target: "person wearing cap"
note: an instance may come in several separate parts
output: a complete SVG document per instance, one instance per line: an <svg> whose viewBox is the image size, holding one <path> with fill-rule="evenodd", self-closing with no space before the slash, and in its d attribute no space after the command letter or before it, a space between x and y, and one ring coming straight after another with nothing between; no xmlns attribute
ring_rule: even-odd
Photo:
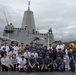
<svg viewBox="0 0 76 75"><path fill-rule="evenodd" d="M8 51L10 50L9 45L8 47L7 42L4 42L4 45L2 46L1 47L2 52L4 47L5 49L5 50L7 53L8 56Z"/></svg>
<svg viewBox="0 0 76 75"><path fill-rule="evenodd" d="M34 51L30 54L34 56L34 58L38 58L38 52L37 54L36 50L32 50Z"/></svg>
<svg viewBox="0 0 76 75"><path fill-rule="evenodd" d="M14 49L12 47L11 49L8 53L9 57L12 57L13 54L15 54Z"/></svg>
<svg viewBox="0 0 76 75"><path fill-rule="evenodd" d="M4 55L5 54L7 54L6 49L7 48L3 48L3 51L2 49L1 54L2 58Z"/></svg>
<svg viewBox="0 0 76 75"><path fill-rule="evenodd" d="M43 60L42 55L41 53L38 59L37 57L36 67L36 71L43 71L44 69L44 58Z"/></svg>
<svg viewBox="0 0 76 75"><path fill-rule="evenodd" d="M19 65L18 68L19 72L24 71L25 71L27 67L26 66L27 62L24 56L22 54L22 60L21 60Z"/></svg>
<svg viewBox="0 0 76 75"><path fill-rule="evenodd" d="M45 59L46 53L44 49L42 49L40 53L41 54L42 54L43 59Z"/></svg>
<svg viewBox="0 0 76 75"><path fill-rule="evenodd" d="M33 72L31 71L35 70L36 61L33 55L31 55L29 61L28 62L28 66L27 71L30 72L28 71Z"/></svg>
<svg viewBox="0 0 76 75"><path fill-rule="evenodd" d="M45 69L47 72L49 68L51 72L52 70L53 72L53 62L52 58L50 58L49 54L46 54L46 58L44 60Z"/></svg>
<svg viewBox="0 0 76 75"><path fill-rule="evenodd" d="M60 55L57 55L57 59L54 61L54 65L55 71L64 71L64 62L61 58Z"/></svg>
<svg viewBox="0 0 76 75"><path fill-rule="evenodd" d="M48 53L50 57L53 58L53 52L50 48L46 53L47 55Z"/></svg>
<svg viewBox="0 0 76 75"><path fill-rule="evenodd" d="M61 51L61 48L59 48L57 54L58 56L59 54L62 60L64 57L64 52Z"/></svg>

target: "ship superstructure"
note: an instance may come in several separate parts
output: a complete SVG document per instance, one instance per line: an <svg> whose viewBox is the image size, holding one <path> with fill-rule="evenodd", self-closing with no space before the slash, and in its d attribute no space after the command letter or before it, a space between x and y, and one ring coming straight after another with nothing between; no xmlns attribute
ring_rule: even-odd
<svg viewBox="0 0 76 75"><path fill-rule="evenodd" d="M41 44L48 45L49 43L53 43L54 41L53 33L52 32L52 28L50 28L46 34L42 33L40 33L37 31L36 30L34 16L33 11L30 10L30 0L28 3L28 10L24 12L24 14L22 23L21 28L15 28L12 24L12 23L9 24L5 26L3 35L4 37L8 37L10 39L14 39L18 41L19 42L23 42L25 44L29 44L31 42L40 43Z"/></svg>

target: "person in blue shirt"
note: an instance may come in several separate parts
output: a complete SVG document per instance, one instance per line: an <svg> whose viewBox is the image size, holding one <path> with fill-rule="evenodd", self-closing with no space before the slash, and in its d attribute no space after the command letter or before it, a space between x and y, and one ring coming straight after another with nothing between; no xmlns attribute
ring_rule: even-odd
<svg viewBox="0 0 76 75"><path fill-rule="evenodd" d="M39 48L40 52L43 48L43 45L42 44L38 44L37 47L37 51Z"/></svg>
<svg viewBox="0 0 76 75"><path fill-rule="evenodd" d="M74 54L75 62L76 64L76 54Z"/></svg>
<svg viewBox="0 0 76 75"><path fill-rule="evenodd" d="M50 54L49 55L53 60L53 52L50 48L46 53L46 54Z"/></svg>
<svg viewBox="0 0 76 75"><path fill-rule="evenodd" d="M41 53L38 59L37 58L36 67L36 71L43 71L44 69L44 58L43 60L42 55Z"/></svg>
<svg viewBox="0 0 76 75"><path fill-rule="evenodd" d="M36 51L37 49L37 43L34 43L34 46L33 46Z"/></svg>
<svg viewBox="0 0 76 75"><path fill-rule="evenodd" d="M62 52L61 48L59 48L57 54L58 56L59 54L62 60L64 56L64 52Z"/></svg>
<svg viewBox="0 0 76 75"><path fill-rule="evenodd" d="M55 47L53 47L53 52L52 50L53 54L53 61L56 60L57 51Z"/></svg>
<svg viewBox="0 0 76 75"><path fill-rule="evenodd" d="M41 53L44 60L46 55L46 54L44 49L42 49L40 53L40 55Z"/></svg>
<svg viewBox="0 0 76 75"><path fill-rule="evenodd" d="M64 62L61 58L60 55L57 55L57 59L54 61L55 71L64 71Z"/></svg>
<svg viewBox="0 0 76 75"><path fill-rule="evenodd" d="M29 45L27 43L24 50L25 53L27 49L28 51L29 49Z"/></svg>
<svg viewBox="0 0 76 75"><path fill-rule="evenodd" d="M41 50L37 49L38 56L40 56L40 51Z"/></svg>
<svg viewBox="0 0 76 75"><path fill-rule="evenodd" d="M43 49L45 53L48 51L47 48L47 46L44 46Z"/></svg>
<svg viewBox="0 0 76 75"><path fill-rule="evenodd" d="M49 54L46 54L46 59L45 57L44 62L45 69L47 72L50 68L50 71L53 71L53 62L52 58L50 58Z"/></svg>
<svg viewBox="0 0 76 75"><path fill-rule="evenodd" d="M7 48L3 48L3 51L2 49L1 54L2 58L4 55L5 54L7 54L6 49Z"/></svg>
<svg viewBox="0 0 76 75"><path fill-rule="evenodd" d="M35 70L36 66L36 58L35 60L33 55L31 55L29 60L28 61L28 66L27 71L30 72L28 71L33 72L31 71Z"/></svg>
<svg viewBox="0 0 76 75"><path fill-rule="evenodd" d="M29 51L32 52L34 50L33 43L31 42L29 47Z"/></svg>
<svg viewBox="0 0 76 75"><path fill-rule="evenodd" d="M71 57L72 57L73 53L69 48L68 50L68 56Z"/></svg>
<svg viewBox="0 0 76 75"><path fill-rule="evenodd" d="M69 65L70 63L70 68L72 72L75 72L75 60L73 54L70 58L70 62Z"/></svg>

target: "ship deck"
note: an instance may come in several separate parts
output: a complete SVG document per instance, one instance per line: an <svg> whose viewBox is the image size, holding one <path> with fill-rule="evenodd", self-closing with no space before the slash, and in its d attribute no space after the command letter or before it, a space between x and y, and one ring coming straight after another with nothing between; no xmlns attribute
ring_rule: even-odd
<svg viewBox="0 0 76 75"><path fill-rule="evenodd" d="M0 75L76 75L76 72L36 72L30 73L20 72L22 73L18 72L0 72Z"/></svg>

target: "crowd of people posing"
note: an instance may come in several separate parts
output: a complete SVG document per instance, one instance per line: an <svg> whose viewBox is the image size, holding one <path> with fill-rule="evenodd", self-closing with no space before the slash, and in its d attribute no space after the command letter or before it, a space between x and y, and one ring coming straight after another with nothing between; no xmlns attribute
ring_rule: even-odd
<svg viewBox="0 0 76 75"><path fill-rule="evenodd" d="M0 63L2 72L5 71L9 71L9 70L13 71L26 72L30 72L34 71L38 72L43 71L52 71L50 72L57 71L63 71L61 72L69 70L70 71L75 72L76 55L75 53L73 53L71 48L69 47L68 46L65 50L64 45L63 47L61 41L58 41L58 43L56 47L53 47L52 44L49 44L49 47L45 46L44 46L41 44L34 43L30 43L30 45L26 44L26 47L22 42L20 46L17 46L17 43L13 43L15 44L13 45L8 46L7 43L8 42L3 42L5 43L1 46L0 51Z"/></svg>

